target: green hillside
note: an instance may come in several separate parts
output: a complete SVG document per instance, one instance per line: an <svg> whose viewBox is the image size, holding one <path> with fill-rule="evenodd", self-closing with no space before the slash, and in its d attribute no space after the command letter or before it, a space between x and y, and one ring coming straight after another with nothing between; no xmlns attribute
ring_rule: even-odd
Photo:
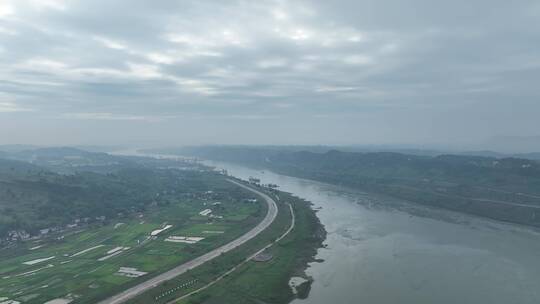
<svg viewBox="0 0 540 304"><path fill-rule="evenodd" d="M96 221L96 217L115 218L118 214L136 212L141 211L151 205L167 204L167 200L161 193L169 191L182 192L187 192L199 189L204 191L203 182L210 175L192 171L162 170L147 168L136 166L120 169L113 173L103 174L88 172L79 172L67 175L58 174L28 163L10 160L0 159L0 235L5 237L8 231L15 230L23 230L31 234L37 234L39 229L57 227L62 227L79 219L87 218L89 222Z"/></svg>
<svg viewBox="0 0 540 304"><path fill-rule="evenodd" d="M236 147L197 147L178 150L179 154L192 155L215 160L236 162L251 166L270 169L280 173L389 195L417 203L528 225L540 226L540 165L537 161L517 158L501 158L477 156L451 155L423 156L384 152L370 153L343 152L334 150L325 153L280 151L275 149Z"/></svg>

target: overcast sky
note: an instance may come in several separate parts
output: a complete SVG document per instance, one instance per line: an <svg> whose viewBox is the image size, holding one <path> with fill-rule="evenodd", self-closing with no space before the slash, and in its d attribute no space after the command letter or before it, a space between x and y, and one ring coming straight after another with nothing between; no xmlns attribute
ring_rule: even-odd
<svg viewBox="0 0 540 304"><path fill-rule="evenodd" d="M540 134L540 1L466 0L443 1L425 0L220 1L60 0L0 0L0 143L67 144L127 144L143 146L213 143L324 144L438 143L451 145L479 143L493 136L508 135L532 136Z"/></svg>

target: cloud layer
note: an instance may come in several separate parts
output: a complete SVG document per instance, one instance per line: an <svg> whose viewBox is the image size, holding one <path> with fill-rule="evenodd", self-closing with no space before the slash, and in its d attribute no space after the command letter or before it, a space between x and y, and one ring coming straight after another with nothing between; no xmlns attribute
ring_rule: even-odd
<svg viewBox="0 0 540 304"><path fill-rule="evenodd" d="M540 6L536 0L512 2L496 0L460 1L377 1L373 0L303 1L158 1L124 0L114 1L0 0L0 127L5 142L38 141L50 143L112 142L146 144L221 142L248 143L305 143L470 142L494 135L518 134L535 135L540 104L536 84L540 78ZM94 132L103 128L110 130L99 137Z"/></svg>

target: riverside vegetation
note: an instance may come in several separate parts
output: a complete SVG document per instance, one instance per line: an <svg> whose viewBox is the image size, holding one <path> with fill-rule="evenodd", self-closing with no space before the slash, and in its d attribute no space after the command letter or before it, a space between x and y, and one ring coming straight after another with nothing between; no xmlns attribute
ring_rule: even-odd
<svg viewBox="0 0 540 304"><path fill-rule="evenodd" d="M191 162L145 158L107 156L67 149L47 150L47 159L40 158L39 166L20 159L0 159L0 196L2 246L0 250L0 297L25 303L42 303L53 299L84 303L91 303L116 293L233 240L255 226L266 213L266 205L253 201L254 194L227 181L225 177L209 168ZM303 272L323 242L324 232L309 203L285 193L268 188L264 190L281 196L278 217L271 227L244 245L173 280L184 284L184 288L173 296L196 289L273 240L291 225L291 216L285 203L293 205L298 224L287 237L271 248L272 260L265 263L249 262L210 288L187 299L188 303L213 303L218 299L223 303L255 303L262 300L271 303L286 303L295 297L288 286L290 276L306 276ZM173 236L203 237L195 244L170 242L165 240ZM145 297L149 294L154 297L175 282L168 282L132 301L146 303ZM212 209L211 215L200 215L203 209ZM84 169L73 162L85 164ZM85 157L73 157L73 152Z"/></svg>
<svg viewBox="0 0 540 304"><path fill-rule="evenodd" d="M388 195L417 203L525 225L540 226L540 163L534 160L515 158L502 158L460 155L444 155L430 156L383 152L364 153L352 152L343 152L334 150L323 152L293 151L276 148L254 147L217 147L198 147L179 149L169 149L161 152L191 155L214 160L236 162L259 168L267 168L282 174L325 182Z"/></svg>

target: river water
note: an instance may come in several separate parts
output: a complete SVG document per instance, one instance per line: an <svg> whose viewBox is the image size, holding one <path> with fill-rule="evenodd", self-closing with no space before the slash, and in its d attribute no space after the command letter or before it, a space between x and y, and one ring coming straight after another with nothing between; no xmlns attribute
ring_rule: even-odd
<svg viewBox="0 0 540 304"><path fill-rule="evenodd" d="M251 176L260 178L262 183L276 183L282 189L312 202L315 208L320 209L317 214L328 233L326 242L327 248L319 249L317 257L325 262L311 264L306 273L315 279L310 294L307 300L295 300L293 304L368 304L391 303L410 304L435 303L439 304L474 303L505 304L540 303L540 233L533 229L411 204L393 199L286 176L227 163L208 162L209 164L228 170L229 174L245 179Z"/></svg>

